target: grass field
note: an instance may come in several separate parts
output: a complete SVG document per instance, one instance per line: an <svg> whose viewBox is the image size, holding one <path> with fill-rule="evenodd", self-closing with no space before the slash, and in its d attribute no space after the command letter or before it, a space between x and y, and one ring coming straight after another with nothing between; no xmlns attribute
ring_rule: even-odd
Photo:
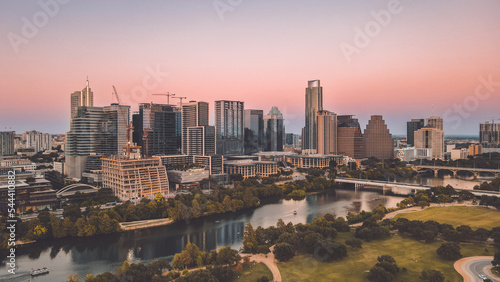
<svg viewBox="0 0 500 282"><path fill-rule="evenodd" d="M449 281L463 281L462 277L453 268L454 261L447 261L440 259L436 253L436 250L442 242L437 242L430 244L426 244L415 240L395 235L386 240L367 242L363 242L363 248L358 250L348 247L348 257L340 261L326 263L317 261L310 255L303 255L297 256L288 262L278 264L283 280L287 281L366 281L366 275L368 270L376 264L377 260L377 256L387 254L394 257L398 266L407 268L407 272L400 272L396 277L395 281L422 281L418 279L423 268L440 270ZM494 250L492 247L479 244L459 244L462 248L461 252L464 257L479 255L494 255ZM347 238L353 236L353 233L340 233L337 241L342 242Z"/></svg>
<svg viewBox="0 0 500 282"><path fill-rule="evenodd" d="M254 282L256 281L263 276L266 276L272 281L273 276L271 272L265 264L261 263L253 264L255 263L250 263L246 265L243 265L243 271L237 280L238 281L245 281Z"/></svg>
<svg viewBox="0 0 500 282"><path fill-rule="evenodd" d="M494 227L500 226L500 211L482 207L451 206L453 207L433 207L421 211L408 213L401 213L395 216L394 219L401 218L406 218L410 220L422 220L420 221L434 220L440 223L450 224L454 226L465 225L469 225L473 230L481 227L489 230Z"/></svg>

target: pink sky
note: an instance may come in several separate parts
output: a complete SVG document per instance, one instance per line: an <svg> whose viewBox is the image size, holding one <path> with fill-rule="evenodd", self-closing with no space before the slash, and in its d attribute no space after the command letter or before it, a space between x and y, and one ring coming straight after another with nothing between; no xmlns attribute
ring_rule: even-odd
<svg viewBox="0 0 500 282"><path fill-rule="evenodd" d="M268 112L272 106L278 106L287 121L287 131L299 133L304 121L304 90L308 80L320 79L323 87L325 109L341 114L353 114L360 117L363 129L371 114L383 114L393 134L404 134L407 120L435 115L442 116L455 105L469 101L479 83L478 77L492 76L494 81L500 81L500 17L500 1L487 1L401 1L401 13L393 14L390 22L349 62L339 46L342 42L353 44L356 28L363 29L373 18L370 11L386 10L388 1L366 1L355 3L316 1L243 1L220 18L211 1L151 1L146 4L119 1L74 1L59 7L60 11L16 52L9 41L8 33L21 34L23 16L29 19L43 9L34 1L4 1L0 4L1 32L5 37L0 43L0 96L0 131L10 128L19 132L32 129L53 133L63 133L69 129L69 96L71 92L83 89L88 74L96 106L108 105L112 100L112 85L116 86L123 102L136 109L138 102L165 102L166 98L148 94L168 91L192 100L209 101L213 112L213 100L225 99L245 101L245 108L257 108ZM445 121L445 134L477 134L479 122L499 117L498 110L500 86L493 94L479 103L459 125ZM147 97L137 97L132 89L144 86L143 81L148 75L147 67L169 73L149 87Z"/></svg>

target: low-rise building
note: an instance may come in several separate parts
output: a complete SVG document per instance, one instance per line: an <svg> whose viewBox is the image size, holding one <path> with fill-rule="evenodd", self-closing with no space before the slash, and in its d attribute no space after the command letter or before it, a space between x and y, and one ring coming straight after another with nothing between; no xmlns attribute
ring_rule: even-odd
<svg viewBox="0 0 500 282"><path fill-rule="evenodd" d="M25 179L19 179L16 173L16 178L14 186L15 188L15 194L14 201L17 214L18 213L24 213L29 210L36 211L47 209L51 209L54 207L58 206L58 202L56 192L52 187L50 181L40 178L36 178L31 182L29 182ZM9 200L9 187L8 180L0 181L0 210L3 212L7 211Z"/></svg>
<svg viewBox="0 0 500 282"><path fill-rule="evenodd" d="M209 179L209 171L202 167L194 167L185 169L181 168L173 169L167 171L170 187L175 190L192 188L200 186L200 182L204 179Z"/></svg>
<svg viewBox="0 0 500 282"><path fill-rule="evenodd" d="M478 155L482 154L482 145L478 144L473 144L469 146L469 155L474 156L474 155Z"/></svg>
<svg viewBox="0 0 500 282"><path fill-rule="evenodd" d="M451 150L451 160L466 159L468 156L468 148L456 148Z"/></svg>
<svg viewBox="0 0 500 282"><path fill-rule="evenodd" d="M233 174L241 174L245 179L251 177L268 177L274 175L278 173L278 163L271 161L259 161L243 160L238 161L232 161L226 162L224 167L226 173L230 175Z"/></svg>
<svg viewBox="0 0 500 282"><path fill-rule="evenodd" d="M320 168L329 167L330 161L334 161L338 164L341 164L343 162L344 156L338 155L325 155L312 154L308 155L291 155L287 157L287 162L294 166L298 168Z"/></svg>

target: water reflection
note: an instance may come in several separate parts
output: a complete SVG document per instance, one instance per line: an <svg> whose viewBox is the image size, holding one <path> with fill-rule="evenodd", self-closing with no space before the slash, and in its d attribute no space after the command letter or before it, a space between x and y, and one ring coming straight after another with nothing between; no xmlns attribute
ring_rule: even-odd
<svg viewBox="0 0 500 282"><path fill-rule="evenodd" d="M326 193L311 195L300 201L288 200L281 200L272 202L252 210L177 223L171 225L90 238L70 239L45 243L18 249L17 257L19 272L15 275L6 275L7 271L0 273L0 280L19 281L26 281L30 278L29 273L30 268L50 267L50 272L47 276L37 277L32 281L64 281L70 273L77 273L80 279L84 280L87 273L97 274L108 271L115 271L117 267L122 265L125 260L132 262L146 262L155 258L170 258L176 253L180 252L188 242L193 242L206 251L228 245L238 249L242 246L243 230L246 223L250 222L254 227L275 225L279 218L294 224L310 222L317 216L327 213L332 213L338 216L344 216L351 211L372 210L380 203L393 208L402 198L391 196L383 196L375 192L339 190L336 193ZM1 261L3 265L7 268L5 261Z"/></svg>

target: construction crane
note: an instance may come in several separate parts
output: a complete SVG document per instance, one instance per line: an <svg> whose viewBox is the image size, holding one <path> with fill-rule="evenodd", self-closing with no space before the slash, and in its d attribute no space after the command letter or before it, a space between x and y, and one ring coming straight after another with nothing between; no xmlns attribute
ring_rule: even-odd
<svg viewBox="0 0 500 282"><path fill-rule="evenodd" d="M130 152L134 149L140 149L140 146L132 146L132 142L131 141L134 127L133 126L132 122L128 123L128 117L125 116L125 114L124 110L121 106L122 104L120 100L119 96L116 90L115 86L112 86L113 90L113 94L114 94L117 100L120 112L120 114L124 122L127 126L127 132L126 130L127 140L127 145L122 148L125 149L127 159L131 158L130 157Z"/></svg>
<svg viewBox="0 0 500 282"><path fill-rule="evenodd" d="M172 98L176 98L180 100L180 107L182 110L182 101L183 99L187 99L187 97L179 97L177 96Z"/></svg>
<svg viewBox="0 0 500 282"><path fill-rule="evenodd" d="M163 93L151 94L154 95L167 96L167 104L170 105L169 98L175 96L175 94L173 93L165 92L167 93Z"/></svg>

